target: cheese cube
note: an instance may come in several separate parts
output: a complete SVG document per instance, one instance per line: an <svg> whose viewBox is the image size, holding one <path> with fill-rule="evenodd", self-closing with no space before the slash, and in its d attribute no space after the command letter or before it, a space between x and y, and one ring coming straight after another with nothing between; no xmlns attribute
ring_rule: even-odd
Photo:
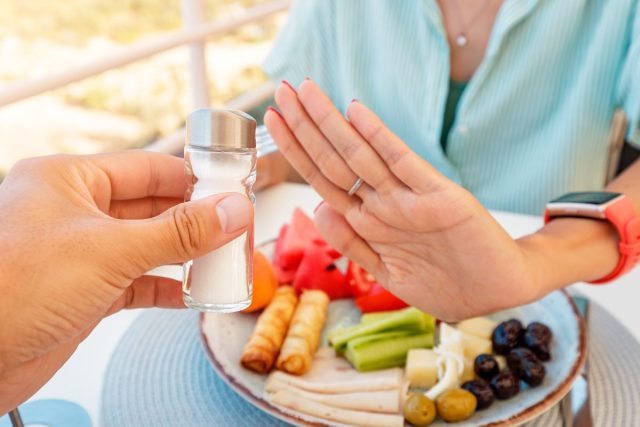
<svg viewBox="0 0 640 427"><path fill-rule="evenodd" d="M498 323L492 320L485 317L478 317L461 321L457 326L457 328L467 334L473 335L485 339L491 339L493 331L498 324Z"/></svg>
<svg viewBox="0 0 640 427"><path fill-rule="evenodd" d="M476 336L464 333L463 336L464 353L465 357L473 361L478 355L483 354L492 354L492 342L487 339L480 338Z"/></svg>
<svg viewBox="0 0 640 427"><path fill-rule="evenodd" d="M474 364L474 360L469 358L465 357L464 362L464 368L460 383L463 383L467 381L473 380L475 379Z"/></svg>
<svg viewBox="0 0 640 427"><path fill-rule="evenodd" d="M437 353L435 351L428 349L412 349L408 352L405 369L406 375L411 387L416 387L428 389L434 386L438 380L438 371L436 361L438 357Z"/></svg>

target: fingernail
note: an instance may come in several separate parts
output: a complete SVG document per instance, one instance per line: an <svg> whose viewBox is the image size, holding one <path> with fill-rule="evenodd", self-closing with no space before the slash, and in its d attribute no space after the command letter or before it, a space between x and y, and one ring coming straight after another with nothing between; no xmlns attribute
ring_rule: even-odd
<svg viewBox="0 0 640 427"><path fill-rule="evenodd" d="M267 109L267 111L269 111L273 112L279 116L280 118L284 119L281 113L275 108L271 106L268 106Z"/></svg>
<svg viewBox="0 0 640 427"><path fill-rule="evenodd" d="M282 83L290 88L293 92L297 94L297 92L295 88L286 80L282 80Z"/></svg>
<svg viewBox="0 0 640 427"><path fill-rule="evenodd" d="M251 204L247 197L238 193L239 194L232 194L226 197L219 202L216 207L216 210L223 233L230 234L247 227L250 223L251 219Z"/></svg>
<svg viewBox="0 0 640 427"><path fill-rule="evenodd" d="M314 209L313 213L315 214L320 207L325 203L325 201L321 201Z"/></svg>

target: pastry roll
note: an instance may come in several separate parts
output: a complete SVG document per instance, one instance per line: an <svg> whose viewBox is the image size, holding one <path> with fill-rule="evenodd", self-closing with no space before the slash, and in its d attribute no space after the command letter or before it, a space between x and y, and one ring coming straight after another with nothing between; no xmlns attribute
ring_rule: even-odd
<svg viewBox="0 0 640 427"><path fill-rule="evenodd" d="M326 293L320 290L307 290L301 296L279 356L276 365L278 369L294 375L301 375L308 371L311 365L313 355L317 349L320 341L321 333L325 322L329 299Z"/></svg>
<svg viewBox="0 0 640 427"><path fill-rule="evenodd" d="M259 317L254 330L244 347L240 363L246 368L261 374L267 373L272 369L282 345L298 301L296 291L290 286L283 286L278 288L272 300Z"/></svg>

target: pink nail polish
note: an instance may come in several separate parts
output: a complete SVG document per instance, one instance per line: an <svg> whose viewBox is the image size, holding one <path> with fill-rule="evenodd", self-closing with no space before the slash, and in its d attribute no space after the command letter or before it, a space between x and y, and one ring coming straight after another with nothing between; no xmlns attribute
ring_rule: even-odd
<svg viewBox="0 0 640 427"><path fill-rule="evenodd" d="M275 108L271 106L268 106L267 109L267 111L269 111L273 112L277 115L282 119L284 120L284 119L281 113Z"/></svg>
<svg viewBox="0 0 640 427"><path fill-rule="evenodd" d="M313 213L315 214L320 207L325 203L325 201L321 201L314 209Z"/></svg>
<svg viewBox="0 0 640 427"><path fill-rule="evenodd" d="M288 87L295 93L297 94L297 92L295 88L286 80L282 80L282 83Z"/></svg>

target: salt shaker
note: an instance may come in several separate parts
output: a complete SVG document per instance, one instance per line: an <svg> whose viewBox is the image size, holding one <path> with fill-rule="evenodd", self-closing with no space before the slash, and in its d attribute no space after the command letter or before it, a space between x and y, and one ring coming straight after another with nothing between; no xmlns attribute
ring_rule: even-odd
<svg viewBox="0 0 640 427"><path fill-rule="evenodd" d="M184 156L185 160L185 173L188 184L185 200L195 200L219 193L236 192L245 194L253 201L252 187L255 180L256 150L255 136L256 122L252 117L241 111L200 109L190 114L187 119ZM234 240L206 255L185 263L183 271L183 300L188 307L201 311L212 312L233 312L242 310L250 305L252 296L253 250L253 225L249 230Z"/></svg>

